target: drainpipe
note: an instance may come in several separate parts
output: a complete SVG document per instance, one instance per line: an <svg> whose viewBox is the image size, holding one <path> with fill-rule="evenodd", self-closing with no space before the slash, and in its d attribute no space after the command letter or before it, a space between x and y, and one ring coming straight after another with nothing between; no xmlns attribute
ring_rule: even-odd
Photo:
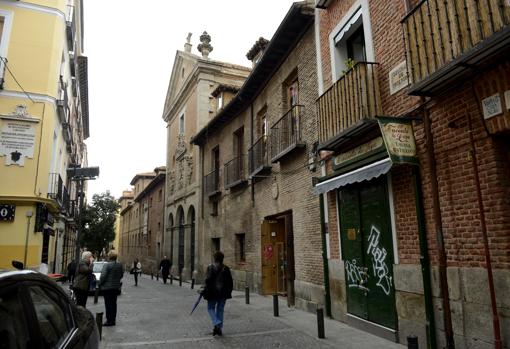
<svg viewBox="0 0 510 349"><path fill-rule="evenodd" d="M440 203L436 167L436 163L434 155L434 149L433 138L431 130L431 122L427 108L424 105L422 110L423 116L428 170L430 177L431 191L433 203L433 215L436 232L436 239L439 261L439 275L441 292L443 297L443 316L445 333L446 345L446 349L454 349L455 347L452 324L447 275L447 265L442 223L442 217L440 207ZM421 104L425 105L425 98L421 96Z"/></svg>
<svg viewBox="0 0 510 349"><path fill-rule="evenodd" d="M488 240L484 206L483 202L479 175L478 164L472 126L471 113L467 112L468 131L471 148L471 157L476 187L478 205L479 209L480 219L485 256L486 265L488 280L490 295L492 311L494 339L494 345L495 349L501 349L502 347L499 319L498 314L493 277L489 244Z"/></svg>
<svg viewBox="0 0 510 349"><path fill-rule="evenodd" d="M253 103L251 103L250 108L251 117L250 124L251 122L250 137L250 147L253 146L254 138L254 116ZM252 207L255 207L255 198L254 187L255 183L254 182L254 178L252 178L251 183L251 193ZM253 162L253 151L249 153L249 157L248 162L249 160L249 165L248 167L250 172L251 163L252 164Z"/></svg>
<svg viewBox="0 0 510 349"><path fill-rule="evenodd" d="M324 211L324 194L319 194L320 208L320 223L321 227L322 247L323 269L324 276L325 298L326 315L332 318L331 305L330 287L329 280L329 267L327 255L326 236L325 216Z"/></svg>
<svg viewBox="0 0 510 349"><path fill-rule="evenodd" d="M421 185L421 179L419 167L413 165L413 182L415 193L415 199L419 238L420 252L420 260L423 282L426 317L427 349L433 349L437 348L435 325L430 272L430 263L428 253L428 243L426 233L426 229L425 216L423 204L423 195Z"/></svg>

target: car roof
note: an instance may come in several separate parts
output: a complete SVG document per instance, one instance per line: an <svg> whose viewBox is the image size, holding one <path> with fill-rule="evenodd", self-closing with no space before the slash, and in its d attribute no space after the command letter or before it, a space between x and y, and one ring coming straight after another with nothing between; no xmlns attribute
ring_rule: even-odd
<svg viewBox="0 0 510 349"><path fill-rule="evenodd" d="M38 274L34 271L30 270L16 270L14 271L1 272L0 275L0 280L13 277L14 276L19 275L23 275Z"/></svg>
<svg viewBox="0 0 510 349"><path fill-rule="evenodd" d="M50 287L60 293L61 295L66 296L66 294L62 288L53 280L46 275L35 271L29 270L22 270L20 271L11 271L3 273L0 273L0 289L9 285L16 284L21 282L35 285L36 284L44 284Z"/></svg>

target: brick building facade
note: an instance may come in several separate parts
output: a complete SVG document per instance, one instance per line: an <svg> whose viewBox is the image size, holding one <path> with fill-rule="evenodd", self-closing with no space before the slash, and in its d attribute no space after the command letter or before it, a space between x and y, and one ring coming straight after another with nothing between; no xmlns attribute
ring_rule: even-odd
<svg viewBox="0 0 510 349"><path fill-rule="evenodd" d="M408 335L418 335L422 347L428 347L490 348L500 339L505 347L509 345L510 333L509 303L505 294L510 286L510 179L510 144L509 140L510 78L508 47L510 8L504 1L496 1L496 6L477 7L473 1L451 1L452 6L444 9L435 1L352 1L318 1L316 28L318 59L320 63L318 113L320 150L325 166L316 190L325 196L325 233L329 243L329 295L333 317L403 343ZM383 114L412 121L419 166L393 164L381 150L379 125L373 121ZM499 321L494 323L487 261L492 263L493 283ZM476 15L480 25L471 27ZM370 207L375 200L380 207ZM488 246L489 260L484 250Z"/></svg>
<svg viewBox="0 0 510 349"><path fill-rule="evenodd" d="M225 254L225 262L231 267L236 288L242 289L246 286L259 293L287 295L288 304L315 310L315 305L323 303L322 242L320 232L318 198L312 193L312 177L316 176L315 147L317 136L315 105L317 86L313 6L303 2L294 4L270 41L260 38L246 56L254 61L254 69L232 101L213 118L193 139L193 143L199 145L203 164L202 213L198 222L204 233L203 261L209 261L213 252L220 248Z"/></svg>

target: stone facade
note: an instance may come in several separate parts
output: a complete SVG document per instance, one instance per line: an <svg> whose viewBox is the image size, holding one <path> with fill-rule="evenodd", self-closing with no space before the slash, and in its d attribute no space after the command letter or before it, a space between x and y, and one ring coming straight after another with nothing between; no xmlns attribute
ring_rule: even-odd
<svg viewBox="0 0 510 349"><path fill-rule="evenodd" d="M213 49L210 43L210 37L205 32L201 37L202 42L201 49L202 57L195 55L191 53L190 34L184 51L177 51L175 58L166 98L163 116L167 129L167 172L165 198L166 203L163 240L162 251L172 260L172 268L171 273L175 276L182 274L183 279L199 278L203 271L198 269L198 262L199 256L198 249L202 241L200 230L195 228L195 219L200 212L199 199L199 187L202 179L197 175L201 168L199 157L198 148L192 146L189 142L192 136L211 119L217 108L216 103L211 94L220 84L231 86L239 86L249 72L248 68L212 60L208 56Z"/></svg>
<svg viewBox="0 0 510 349"><path fill-rule="evenodd" d="M263 52L252 73L233 101L208 124L193 140L200 145L204 165L203 212L198 221L204 233L203 268L211 261L213 250L220 249L225 253L225 263L229 265L233 274L235 287L242 290L246 285L253 291L261 293L279 293L288 295L288 303L304 309L315 311L316 307L324 303L322 251L318 197L312 193L312 177L317 176L314 147L317 140L315 101L317 97L317 75L313 21L313 10L303 2L293 5L289 13L287 22L281 24L279 34L272 39L280 47ZM287 245L280 250L277 243L271 243L263 237L264 224L275 224L280 221L285 227L285 237L280 243ZM279 259L275 262L282 271L277 278L277 287L265 284L274 271L265 271L264 266L272 254L279 251L285 255L283 263ZM288 93L289 89L296 80L298 88L297 106L293 106ZM219 169L217 188L208 188L208 177ZM288 133L297 132L296 148L284 142ZM261 154L267 156L260 172L253 164ZM299 30L291 31L287 24L300 21ZM239 172L232 174L230 165L237 160ZM266 141L266 150L257 151L257 145ZM295 126L284 126L291 120L297 120ZM271 228L272 237L282 233ZM265 65L271 59L279 64ZM278 56L277 51L286 53ZM289 37L287 43L281 40ZM260 91L251 95L252 90ZM288 118L297 115L297 119Z"/></svg>
<svg viewBox="0 0 510 349"><path fill-rule="evenodd" d="M438 347L445 347L442 294L439 286L437 229L434 218L431 180L437 174L444 241L447 260L447 277L455 344L457 348L488 348L494 346L491 311L480 216L481 209L477 201L476 178L478 172L485 215L503 345L510 345L510 308L504 301L508 288L510 257L510 200L510 143L502 130L508 131L507 121L508 111L503 110L501 121L493 119L485 123L481 100L492 94L509 90L509 61L505 59L495 61L483 74L458 82L455 88L427 99L426 111L430 116L435 160L437 168L435 175L429 171L423 122L413 122L421 174L428 252L432 269L431 275L436 334ZM390 90L389 72L400 63L406 61L406 49L401 21L407 12L404 1L352 1L332 1L326 9L318 11L317 35L321 39L317 46L321 65L319 84L324 92L337 81L332 42L342 23L359 7L363 8L363 26L365 26L367 57L378 63L377 72L382 115L404 116L420 104L420 98L408 95L408 87L392 94ZM392 168L390 176L392 207L395 261L393 265L398 338L404 344L408 335L418 335L421 347L426 347L426 328L424 288L420 263L420 247L411 166L401 166ZM327 196L327 216L330 252L329 263L329 277L333 318L348 322L345 264L342 254L339 210L336 191L330 191ZM332 160L326 160L325 169L328 175L333 175ZM473 167L472 156L478 160L478 170ZM473 134L474 148L470 142L469 133Z"/></svg>

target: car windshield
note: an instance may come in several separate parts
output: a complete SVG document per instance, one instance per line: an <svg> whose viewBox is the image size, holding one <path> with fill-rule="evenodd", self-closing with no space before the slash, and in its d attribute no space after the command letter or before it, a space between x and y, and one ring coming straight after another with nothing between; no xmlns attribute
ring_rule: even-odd
<svg viewBox="0 0 510 349"><path fill-rule="evenodd" d="M93 272L98 273L100 273L102 271L103 267L106 263L104 262L97 262L93 264Z"/></svg>

